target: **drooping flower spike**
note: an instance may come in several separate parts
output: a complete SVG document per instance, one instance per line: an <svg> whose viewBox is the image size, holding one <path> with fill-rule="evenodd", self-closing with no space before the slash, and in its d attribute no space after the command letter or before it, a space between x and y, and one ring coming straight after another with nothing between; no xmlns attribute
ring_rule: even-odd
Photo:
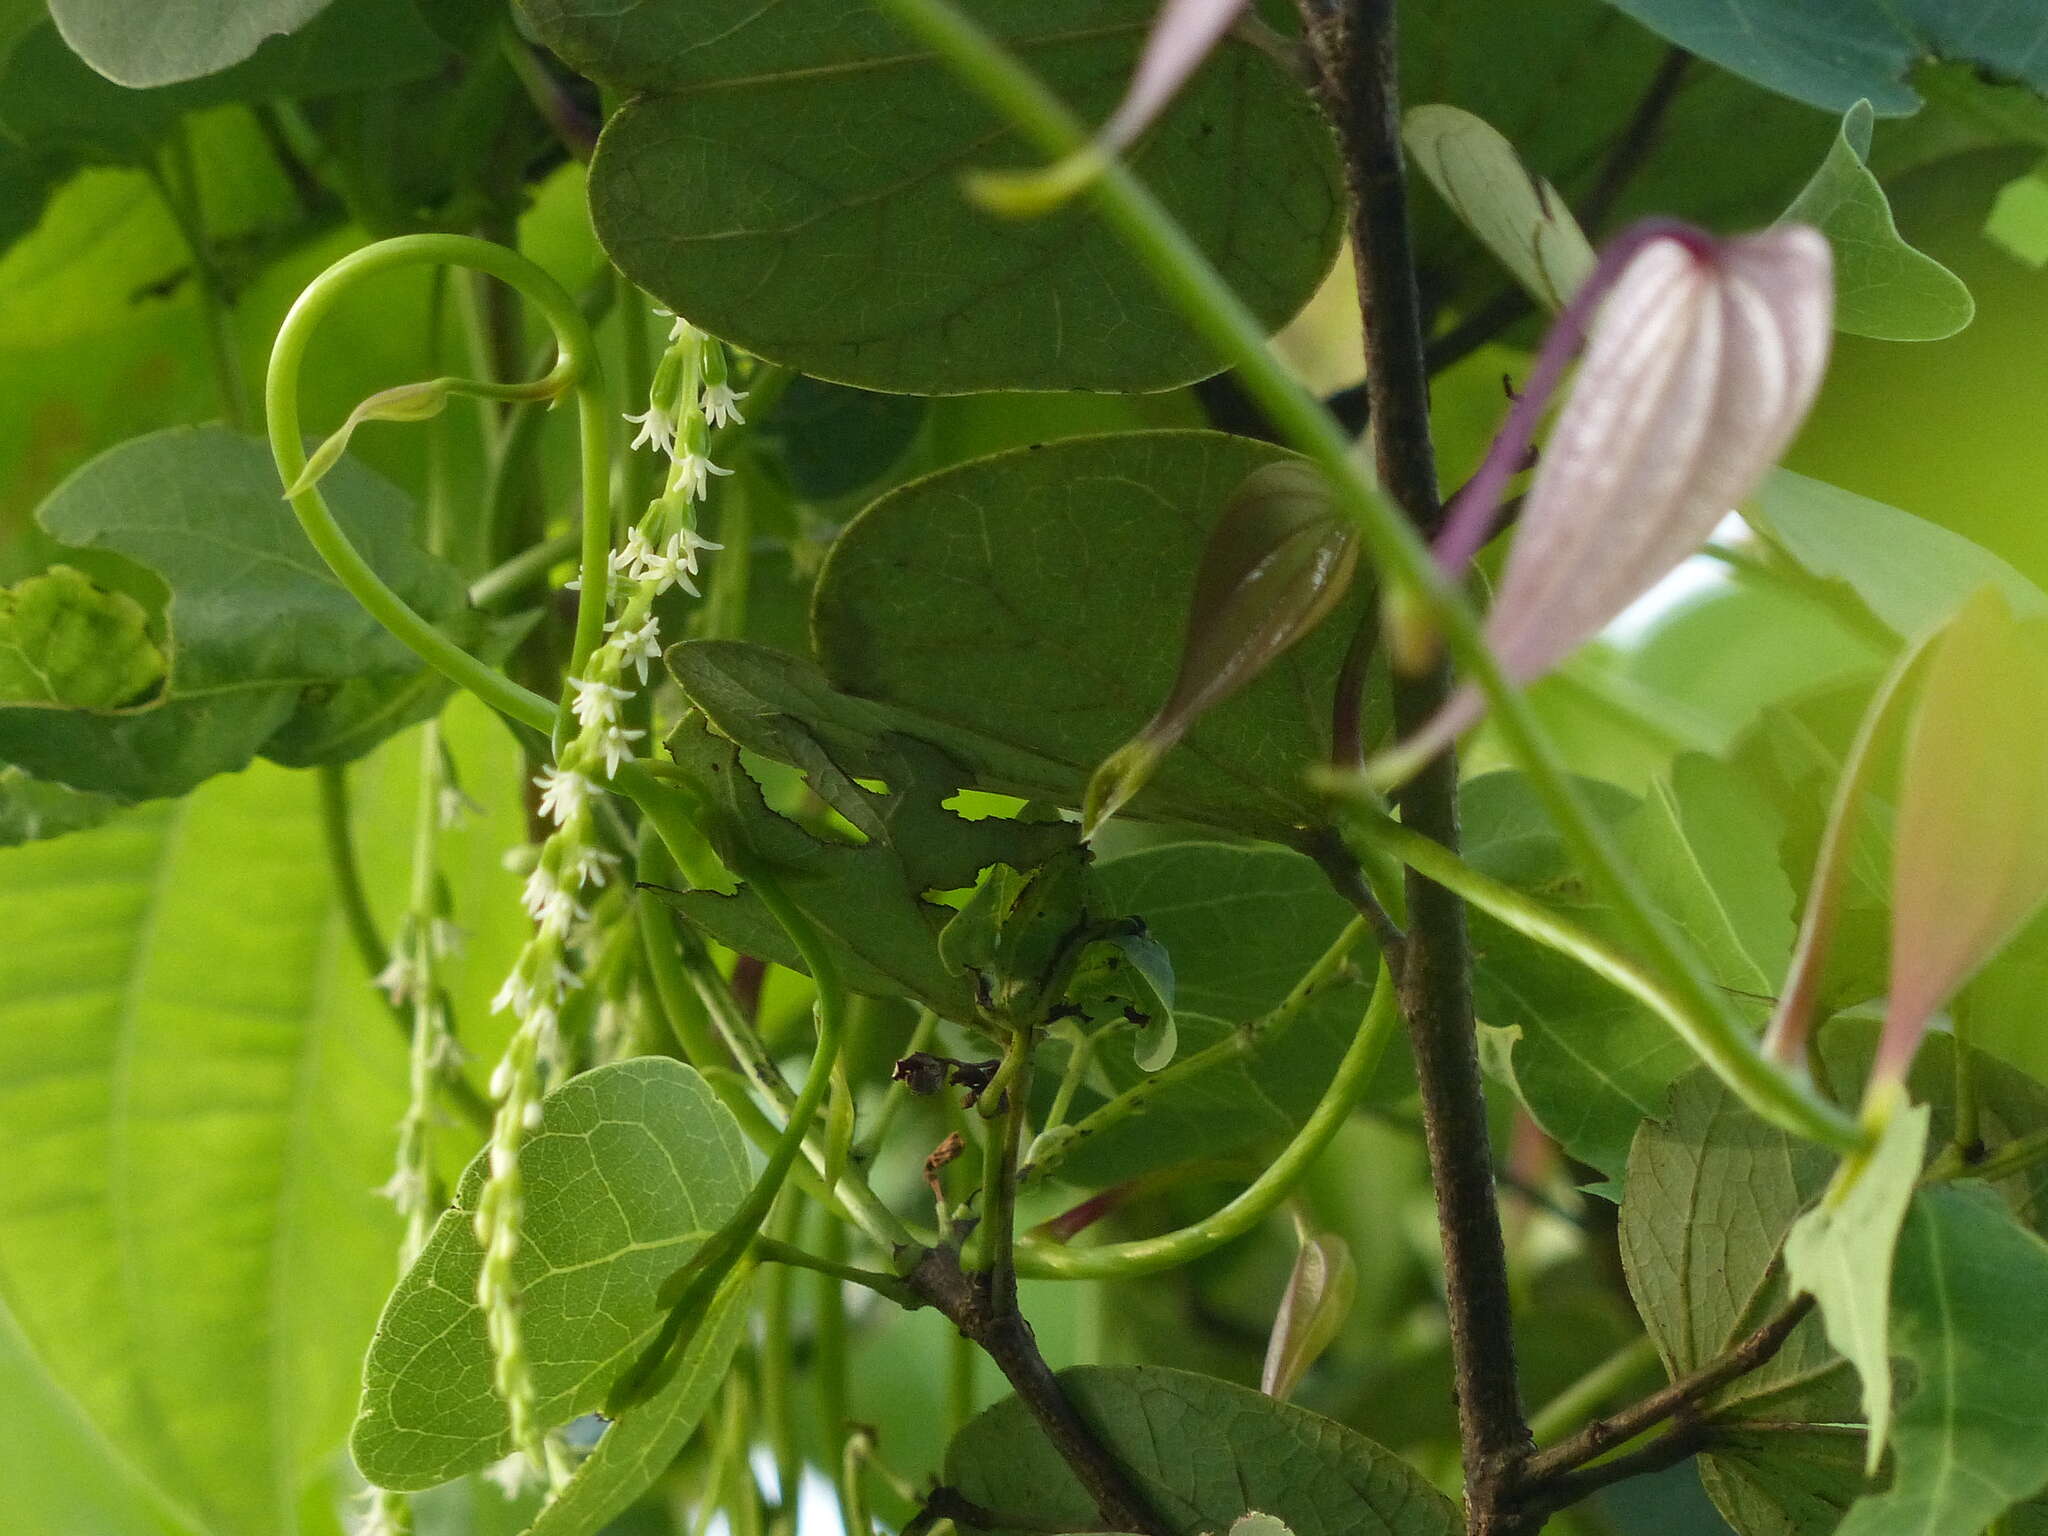
<svg viewBox="0 0 2048 1536"><path fill-rule="evenodd" d="M1832 266L1827 240L1812 228L1792 224L1725 240L1668 220L1631 228L1612 243L1547 340L1525 389L1478 474L1449 509L1435 552L1447 571L1460 571L1491 535L1507 483L1526 456L1542 414L1584 339L1585 355L1535 474L1484 637L1511 681L1525 684L1549 670L1705 543L1716 523L1750 493L1789 444L1811 406L1825 369L1832 331ZM1397 756L1410 768L1440 750L1484 712L1479 691L1466 684Z"/></svg>

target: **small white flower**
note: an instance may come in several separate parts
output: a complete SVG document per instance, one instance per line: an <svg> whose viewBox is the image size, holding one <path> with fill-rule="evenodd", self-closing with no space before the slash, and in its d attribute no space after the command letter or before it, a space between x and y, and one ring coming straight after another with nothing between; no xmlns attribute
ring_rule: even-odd
<svg viewBox="0 0 2048 1536"><path fill-rule="evenodd" d="M708 425L715 429L731 424L744 424L745 419L738 408L738 402L748 397L748 391L734 391L729 384L722 382L705 386L701 398L701 407Z"/></svg>
<svg viewBox="0 0 2048 1536"><path fill-rule="evenodd" d="M408 948L402 945L394 950L387 964L373 979L373 984L385 992L394 1006L404 1004L416 996L424 981L423 971Z"/></svg>
<svg viewBox="0 0 2048 1536"><path fill-rule="evenodd" d="M708 496L709 476L729 476L734 471L712 464L705 454L689 451L674 456L672 483L692 501L702 501Z"/></svg>
<svg viewBox="0 0 2048 1536"><path fill-rule="evenodd" d="M589 919L588 909L581 904L567 890L558 890L546 899L535 914L536 922L542 932L556 938L565 938L577 923Z"/></svg>
<svg viewBox="0 0 2048 1536"><path fill-rule="evenodd" d="M540 1103L536 1101L527 1105L522 1117L523 1128L529 1131L538 1130L542 1122L542 1112Z"/></svg>
<svg viewBox="0 0 2048 1536"><path fill-rule="evenodd" d="M587 844L580 847L573 857L571 871L581 885L603 887L619 864L618 856L605 850Z"/></svg>
<svg viewBox="0 0 2048 1536"><path fill-rule="evenodd" d="M416 1168L399 1168L375 1193L389 1200L401 1212L414 1210L426 1202L429 1193L427 1177L423 1170Z"/></svg>
<svg viewBox="0 0 2048 1536"><path fill-rule="evenodd" d="M528 914L537 920L562 889L555 873L544 860L535 866L524 883L522 898Z"/></svg>
<svg viewBox="0 0 2048 1536"><path fill-rule="evenodd" d="M516 966L492 1000L491 1013L510 1011L515 1017L524 1018L532 1012L538 1000L535 989L523 974L522 968Z"/></svg>
<svg viewBox="0 0 2048 1536"><path fill-rule="evenodd" d="M660 659L661 651L658 622L651 613L638 627L623 627L623 619L612 620L605 628L613 634L610 644L617 658L621 674L627 665L632 665L642 686L647 682L649 663Z"/></svg>
<svg viewBox="0 0 2048 1536"><path fill-rule="evenodd" d="M636 525L628 531L625 541L610 557L610 565L613 571L629 575L640 562L654 554L653 547L640 527Z"/></svg>
<svg viewBox="0 0 2048 1536"><path fill-rule="evenodd" d="M483 807L457 787L450 785L443 785L437 793L437 821L443 830L458 828L466 818L483 814Z"/></svg>
<svg viewBox="0 0 2048 1536"><path fill-rule="evenodd" d="M352 1516L349 1526L351 1536L400 1536L411 1527L402 1517L405 1507L404 1496L378 1489L366 1489L362 1496L362 1505Z"/></svg>
<svg viewBox="0 0 2048 1536"><path fill-rule="evenodd" d="M632 697L629 691L597 679L570 679L575 696L572 702L572 711L579 724L586 730L618 723L618 705Z"/></svg>
<svg viewBox="0 0 2048 1536"><path fill-rule="evenodd" d="M701 596L699 590L692 578L695 572L695 554L678 549L676 541L671 539L668 547L660 551L649 551L633 572L633 579L651 587L656 596L675 586L680 586L692 596Z"/></svg>
<svg viewBox="0 0 2048 1536"><path fill-rule="evenodd" d="M635 754L631 743L644 737L646 733L642 730L625 730L615 725L604 728L598 739L597 749L604 759L608 776L615 775L622 763Z"/></svg>
<svg viewBox="0 0 2048 1536"><path fill-rule="evenodd" d="M443 918L434 918L429 925L427 935L428 948L436 958L451 958L461 954L466 944L466 931L450 920Z"/></svg>
<svg viewBox="0 0 2048 1536"><path fill-rule="evenodd" d="M696 557L700 551L722 551L724 546L701 536L694 527L684 526L671 536L666 545L664 552L671 557L686 562L693 575L699 569Z"/></svg>
<svg viewBox="0 0 2048 1536"><path fill-rule="evenodd" d="M675 419L651 401L648 410L639 414L627 413L624 420L640 428L630 446L635 450L647 446L666 456L674 456L676 427Z"/></svg>
<svg viewBox="0 0 2048 1536"><path fill-rule="evenodd" d="M543 791L539 807L542 814L551 817L558 826L566 824L585 809L594 786L586 776L558 765L549 765L532 782Z"/></svg>
<svg viewBox="0 0 2048 1536"><path fill-rule="evenodd" d="M540 1486L544 1480L542 1473L524 1453L514 1453L484 1469L481 1475L496 1486L507 1501L515 1500L529 1488Z"/></svg>

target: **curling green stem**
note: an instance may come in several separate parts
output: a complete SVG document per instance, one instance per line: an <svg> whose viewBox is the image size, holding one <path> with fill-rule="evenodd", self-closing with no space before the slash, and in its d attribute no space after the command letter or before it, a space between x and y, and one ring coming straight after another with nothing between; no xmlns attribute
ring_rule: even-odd
<svg viewBox="0 0 2048 1536"><path fill-rule="evenodd" d="M1491 707L1497 729L1595 888L1620 913L1637 945L1683 1001L1696 1047L1708 1065L1766 1119L1843 1152L1863 1145L1867 1136L1854 1119L1767 1063L1693 951L1658 913L1577 791L1527 700L1507 679L1483 642L1479 619L1454 582L1438 567L1422 537L1364 470L1342 428L1268 347L1264 329L1152 193L1125 165L1112 159L1088 190L1096 208L1152 273L1164 292L1237 375L1288 443L1320 466L1389 585L1406 592L1421 605ZM945 0L882 0L883 7L901 26L924 41L1053 159L1082 150L1091 135L1066 106L980 27Z"/></svg>
<svg viewBox="0 0 2048 1536"><path fill-rule="evenodd" d="M1279 1004L1258 1019L1251 1020L1201 1050L1177 1060L1096 1108L1063 1136L1042 1135L1025 1175L1028 1183L1037 1183L1058 1167L1071 1149L1115 1125L1146 1113L1153 1100L1222 1065L1251 1056L1284 1035L1310 999L1319 994L1347 967L1351 954L1372 930L1362 917L1351 921ZM1061 1119L1055 1114L1048 1128L1058 1128Z"/></svg>
<svg viewBox="0 0 2048 1536"><path fill-rule="evenodd" d="M1083 1249L1026 1238L1016 1248L1016 1272L1021 1276L1060 1279L1097 1279L1138 1276L1185 1264L1250 1231L1281 1203L1326 1147L1352 1111L1400 1022L1395 987L1382 965L1371 1002L1328 1087L1299 1132L1248 1188L1207 1218L1162 1236Z"/></svg>
<svg viewBox="0 0 2048 1536"><path fill-rule="evenodd" d="M512 285L536 304L553 327L560 355L541 382L554 394L575 389L584 423L585 558L595 549L597 562L582 593L581 609L595 610L587 625L579 610L578 636L601 631L609 525L604 495L609 470L603 453L591 454L593 443L601 449L608 429L606 404L597 382L595 344L579 310L552 278L515 252L468 236L410 235L379 242L343 257L310 283L287 314L272 349L265 392L269 439L283 485L295 486L306 466L299 412L299 376L315 329L348 289L367 279L418 265L454 265L481 272ZM567 691L560 709L472 656L406 604L363 558L335 518L317 484L300 489L288 499L311 543L349 593L375 619L436 669L508 717L549 734L567 705Z"/></svg>

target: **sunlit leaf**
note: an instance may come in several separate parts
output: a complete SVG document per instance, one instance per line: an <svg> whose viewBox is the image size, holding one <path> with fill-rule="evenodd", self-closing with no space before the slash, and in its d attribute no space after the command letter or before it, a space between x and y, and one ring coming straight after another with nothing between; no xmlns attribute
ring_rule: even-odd
<svg viewBox="0 0 2048 1536"><path fill-rule="evenodd" d="M1855 1365L1863 1384L1862 1402L1868 1433L1866 1473L1874 1476L1890 1432L1893 1397L1889 1321L1895 1247L1926 1156L1929 1110L1918 1105L1892 1117L1876 1147L1818 1205L1797 1220L1785 1234L1784 1261L1793 1288L1814 1295L1830 1342Z"/></svg>
<svg viewBox="0 0 2048 1536"><path fill-rule="evenodd" d="M308 778L265 767L211 784L182 802L127 811L103 826L9 851L0 862L0 895L12 936L0 950L0 1158L10 1171L0 1194L0 1290L54 1386L127 1478L175 1512L179 1529L215 1536L294 1536L305 1479L337 1453L377 1302L389 1283L398 1223L374 1191L389 1173L390 1131L403 1102L404 1050L349 946L322 850L317 790ZM402 837L409 806L380 824Z"/></svg>
<svg viewBox="0 0 2048 1536"><path fill-rule="evenodd" d="M643 1058L601 1067L573 1079L542 1101L542 1120L518 1154L527 1192L523 1242L515 1266L542 1423L556 1426L597 1407L613 1382L653 1339L664 1317L654 1300L659 1287L738 1207L751 1181L745 1144L729 1113L692 1069L665 1058ZM506 1409L492 1389L492 1354L475 1292L482 1251L475 1234L474 1205L485 1176L481 1157L466 1170L452 1206L387 1304L366 1362L361 1412L350 1441L363 1474L379 1486L416 1490L481 1468L512 1450ZM720 1326L695 1334L676 1380L630 1414L667 1420L674 1392L702 1413L738 1330Z"/></svg>
<svg viewBox="0 0 2048 1536"><path fill-rule="evenodd" d="M1858 103L1843 116L1840 134L1813 178L1785 212L1784 221L1813 225L1828 237L1835 255L1836 329L1889 340L1935 340L1955 333L1971 322L1975 306L1967 288L1951 271L1903 241L1882 188L1868 166L1873 113L1867 101Z"/></svg>

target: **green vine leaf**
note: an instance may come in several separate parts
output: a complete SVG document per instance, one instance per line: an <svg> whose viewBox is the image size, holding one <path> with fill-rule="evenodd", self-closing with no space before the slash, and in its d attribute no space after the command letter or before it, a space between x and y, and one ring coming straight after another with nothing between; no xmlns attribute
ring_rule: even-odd
<svg viewBox="0 0 2048 1536"><path fill-rule="evenodd" d="M682 1364L660 1392L609 1427L559 1495L545 1505L526 1536L597 1536L669 1469L712 1402L748 1324L752 1266L742 1265L715 1293Z"/></svg>
<svg viewBox="0 0 2048 1536"><path fill-rule="evenodd" d="M50 838L101 824L123 808L123 802L39 780L12 766L0 766L0 848Z"/></svg>
<svg viewBox="0 0 2048 1536"><path fill-rule="evenodd" d="M1187 1532L1226 1530L1251 1505L1299 1536L1450 1536L1463 1528L1455 1507L1403 1459L1332 1420L1221 1380L1155 1366L1071 1368L1059 1378L1076 1407L1171 1528ZM1097 1521L1092 1501L1014 1396L986 1411L959 1432L946 1452L945 1481L974 1503L1018 1520L1018 1527L998 1526L989 1536L1019 1536L1019 1532L1088 1528Z"/></svg>
<svg viewBox="0 0 2048 1536"><path fill-rule="evenodd" d="M1156 846L1098 863L1095 874L1110 910L1135 914L1173 960L1175 1017L1180 1057L1191 1056L1275 1008L1355 915L1308 858L1282 850L1201 842ZM1368 989L1355 974L1342 974L1308 1000L1293 1023L1192 1075L1147 1086L1147 1072L1124 1050L1096 1048L1092 1071L1119 1094L1144 1088L1133 1112L1063 1148L1055 1177L1087 1187L1107 1186L1182 1161L1223 1156L1264 1140L1284 1138L1299 1128L1329 1080L1369 1002ZM1406 1051L1395 1049L1368 1093L1374 1103L1394 1103L1413 1089ZM1077 1119L1093 1104L1083 1100Z"/></svg>
<svg viewBox="0 0 2048 1536"><path fill-rule="evenodd" d="M1835 255L1835 325L1839 331L1897 341L1937 340L1962 330L1974 317L1975 303L1962 281L1937 261L1907 244L1898 231L1881 185L1868 166L1873 115L1869 101L1858 101L1843 117L1839 134L1812 179L1787 209L1782 219L1815 225L1828 237Z"/></svg>
<svg viewBox="0 0 2048 1536"><path fill-rule="evenodd" d="M85 57L61 19L66 9L124 5L127 0L62 0L52 8L60 22L28 31L11 53L0 47L0 136L45 148L59 144L85 162L154 167L152 157L186 114L223 104L286 97L306 99L377 88L432 76L447 56L414 0L311 0L324 13L293 36L276 38L234 67L178 83L121 81ZM218 0L221 7L247 13L259 7ZM175 7L149 5L156 16ZM205 0L174 0L174 4L209 3Z"/></svg>
<svg viewBox="0 0 2048 1536"><path fill-rule="evenodd" d="M1172 688L1184 625L1208 538L1229 499L1254 469L1285 457L1270 445L1207 432L1147 432L1065 440L976 460L908 485L875 501L841 536L821 576L813 610L814 643L834 688L916 718L915 733L957 752L982 788L1077 807L1095 767L1139 730ZM1327 621L1194 724L1124 813L1288 841L1323 816L1304 771L1329 755L1330 689L1366 599L1354 591ZM1384 731L1384 690L1375 688L1368 734ZM976 752L970 739L1000 745Z"/></svg>
<svg viewBox="0 0 2048 1536"><path fill-rule="evenodd" d="M766 10L749 0L654 0L621 11L607 0L524 0L537 35L582 72L632 97L607 125L590 173L592 221L609 255L630 277L700 326L760 355L836 382L925 395L996 389L1160 390L1215 372L1220 361L1158 297L1155 283L1112 231L1083 206L1023 224L997 218L968 202L958 181L967 172L1043 161L936 58L904 37L874 5L840 0L787 0ZM1222 45L1136 151L1134 166L1269 329L1285 323L1314 291L1334 257L1342 223L1330 136L1306 95L1276 60L1246 43ZM1100 120L1120 98L1156 7L1153 0L975 0L967 9L1028 61L1088 121ZM802 274L790 282L762 282L763 272Z"/></svg>
<svg viewBox="0 0 2048 1536"><path fill-rule="evenodd" d="M751 1181L745 1146L736 1122L692 1069L666 1058L644 1058L603 1066L569 1081L542 1102L542 1119L519 1153L527 1194L524 1240L516 1265L542 1423L553 1426L596 1408L615 1379L651 1341L663 1318L654 1301L659 1287L740 1204ZM378 1487L422 1489L484 1467L512 1449L505 1407L491 1388L491 1352L474 1288L481 1257L472 1211L485 1174L481 1155L465 1172L454 1201L387 1303L365 1363L362 1406L350 1443L358 1468ZM634 1412L669 1422L678 1402L701 1412L738 1336L725 1320L695 1336L676 1383ZM621 1460L642 1461L662 1437L651 1434ZM743 1311L737 1291L724 1302Z"/></svg>
<svg viewBox="0 0 2048 1536"><path fill-rule="evenodd" d="M427 683L417 660L362 610L328 572L280 497L268 450L259 440L209 427L176 428L130 440L94 459L64 482L37 510L41 526L99 579L155 606L168 676L146 708L118 715L0 705L0 757L43 779L127 801L181 794L213 774L239 769L278 735L281 755L300 764L358 754L439 704L446 690ZM488 629L470 609L455 570L419 547L412 504L390 483L345 460L330 477L336 514L375 569L413 605L471 643L504 645L516 628Z"/></svg>
<svg viewBox="0 0 2048 1536"><path fill-rule="evenodd" d="M1927 1188L1915 1195L1899 1241L1889 1348L1913 1365L1918 1384L1899 1410L1894 1434L1895 1468L1891 1486L1852 1507L1836 1536L1976 1536L2014 1504L2040 1493L2048 1482L2048 1243L2018 1225L1996 1195L1981 1185Z"/></svg>
<svg viewBox="0 0 2048 1536"><path fill-rule="evenodd" d="M299 31L324 11L331 0L50 0L50 12L66 43L95 70L117 85L138 89L188 80L222 71L250 57L270 38Z"/></svg>

